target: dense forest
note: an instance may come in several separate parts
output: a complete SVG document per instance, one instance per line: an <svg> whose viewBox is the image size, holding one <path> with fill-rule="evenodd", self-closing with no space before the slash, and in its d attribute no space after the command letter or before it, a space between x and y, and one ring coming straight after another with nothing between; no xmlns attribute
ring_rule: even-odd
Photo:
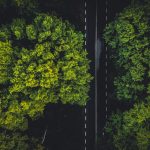
<svg viewBox="0 0 150 150"><path fill-rule="evenodd" d="M92 97L89 97L90 85L94 75L91 74L90 61L88 56L88 52L85 48L84 25L84 10L82 6L78 4L82 1L58 0L0 0L0 94L0 150L47 150L46 144L45 146L42 137L35 136L31 133L30 124L38 120L44 116L44 111L49 104L77 106L83 108ZM105 136L99 139L99 150L150 150L150 4L149 0L133 0L129 6L125 8L110 22L105 26L103 37L105 44L108 48L109 59L111 66L111 73L110 71L111 80L110 84L112 88L109 97L111 104L116 103L115 108L112 109L104 129ZM53 113L47 117L59 117ZM48 107L50 110L55 108Z"/></svg>

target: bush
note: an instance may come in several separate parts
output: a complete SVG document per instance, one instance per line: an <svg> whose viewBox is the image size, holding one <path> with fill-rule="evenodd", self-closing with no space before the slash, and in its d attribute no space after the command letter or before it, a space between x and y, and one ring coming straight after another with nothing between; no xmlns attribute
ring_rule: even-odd
<svg viewBox="0 0 150 150"><path fill-rule="evenodd" d="M56 103L61 102L64 104L77 104L82 106L85 105L88 99L89 84L92 78L89 72L89 61L87 58L87 53L83 46L84 41L82 33L77 31L66 21L64 22L56 17L45 14L38 14L31 24L27 24L24 19L17 19L13 20L12 24L4 27L0 29L0 51L3 55L3 59L0 59L0 68L3 68L2 62L4 62L4 66L6 69L2 70L2 74L0 74L1 81L1 85L5 88L0 92L1 96L0 97L2 105L0 112L0 127L11 129L16 129L18 128L23 129L27 129L27 117L34 119L42 114L45 106L49 103ZM12 69L9 70L9 75L6 71L8 67ZM9 52L4 51L8 47ZM5 43L5 47L3 46Z"/></svg>

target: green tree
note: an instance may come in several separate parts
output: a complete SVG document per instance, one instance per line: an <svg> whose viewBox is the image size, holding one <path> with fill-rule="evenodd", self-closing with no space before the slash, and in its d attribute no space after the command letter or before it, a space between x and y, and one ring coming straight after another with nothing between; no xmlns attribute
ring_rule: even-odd
<svg viewBox="0 0 150 150"><path fill-rule="evenodd" d="M44 148L40 143L40 141L34 138L29 138L28 136L18 132L17 134L17 132L13 132L12 134L12 132L4 131L5 132L1 132L0 135L0 149L3 150L44 150Z"/></svg>
<svg viewBox="0 0 150 150"><path fill-rule="evenodd" d="M6 69L2 70L3 74L0 74L2 91L0 93L0 100L1 104L0 113L0 127L11 129L24 129L28 128L27 117L35 119L42 114L45 106L49 103L54 103L61 102L64 104L77 104L82 106L85 105L88 99L89 84L92 78L89 72L89 61L87 57L87 52L84 48L84 41L83 34L80 32L75 30L75 28L66 21L63 21L57 17L44 14L38 14L32 22L27 24L24 19L17 19L13 20L12 24L0 28L0 53L4 54L0 60L1 65L4 61L4 66ZM7 72L7 67L10 67L9 76ZM7 46L9 51L6 53Z"/></svg>
<svg viewBox="0 0 150 150"><path fill-rule="evenodd" d="M130 6L126 8L119 14L118 14L113 22L109 23L104 32L104 38L109 47L111 58L113 61L117 72L114 78L114 92L116 95L116 100L128 102L128 104L134 104L133 108L129 107L127 111L113 114L107 122L105 130L107 134L108 142L111 146L110 145L110 149L123 150L146 150L150 149L150 86L150 36L149 38L150 30L149 20L150 14L150 3L147 1L141 3L141 2L135 0Z"/></svg>
<svg viewBox="0 0 150 150"><path fill-rule="evenodd" d="M106 42L109 46L111 50L111 56L114 61L115 64L118 72L114 82L115 88L117 95L118 100L137 102L136 101L146 100L150 100L149 94L150 74L150 38L149 36L150 32L150 26L149 22L150 12L150 5L148 2L146 5L138 4L134 4L123 10L115 19L115 21L111 22L105 29L104 37Z"/></svg>
<svg viewBox="0 0 150 150"><path fill-rule="evenodd" d="M123 113L113 114L109 121L107 122L106 129L106 133L109 134L110 141L112 142L116 149L117 150L148 150L150 147L150 107L150 103L145 104L143 103L139 105L137 103L132 109Z"/></svg>

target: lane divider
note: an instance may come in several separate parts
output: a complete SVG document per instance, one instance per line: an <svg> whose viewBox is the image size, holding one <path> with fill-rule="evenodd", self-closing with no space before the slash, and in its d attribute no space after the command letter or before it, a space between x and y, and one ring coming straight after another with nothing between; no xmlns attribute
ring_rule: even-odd
<svg viewBox="0 0 150 150"><path fill-rule="evenodd" d="M105 58L106 62L105 63L105 107L106 105L105 112L105 119L107 122L108 112L108 49L106 45L105 50L106 55ZM105 12L105 16L106 14L105 19L106 24L107 26L108 16L108 0L106 0L105 7L106 7ZM103 131L103 136L105 134Z"/></svg>

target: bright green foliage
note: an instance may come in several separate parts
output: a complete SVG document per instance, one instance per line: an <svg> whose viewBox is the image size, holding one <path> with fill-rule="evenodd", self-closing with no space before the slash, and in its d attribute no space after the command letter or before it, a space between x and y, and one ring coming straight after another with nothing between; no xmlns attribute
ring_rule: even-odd
<svg viewBox="0 0 150 150"><path fill-rule="evenodd" d="M12 57L13 49L11 44L10 41L6 41L8 40L4 41L6 42L0 41L0 84L5 83L9 80L10 72L9 72L10 70ZM0 37L3 35L2 31L1 33L0 31ZM4 38L6 38L6 36L4 33Z"/></svg>
<svg viewBox="0 0 150 150"><path fill-rule="evenodd" d="M112 50L111 53L113 59L118 70L118 74L115 80L114 84L116 89L117 97L119 100L130 101L140 101L141 99L146 100L144 99L149 99L149 92L148 94L147 89L150 79L150 36L149 38L150 30L149 18L150 16L150 5L146 4L148 5L132 5L124 10L123 12L119 14L115 20L106 27L104 35L105 40Z"/></svg>
<svg viewBox="0 0 150 150"><path fill-rule="evenodd" d="M40 143L40 141L34 138L30 139L27 135L24 135L20 133L14 132L13 133L1 132L0 135L0 150L44 150L44 148Z"/></svg>
<svg viewBox="0 0 150 150"><path fill-rule="evenodd" d="M27 116L34 119L42 114L45 106L49 103L56 103L60 101L64 104L72 104L85 105L88 99L89 84L92 78L89 72L89 61L87 58L87 53L83 46L84 41L82 33L75 30L68 22L64 22L60 19L54 16L50 16L45 14L39 14L33 21L31 24L27 24L24 19L18 19L14 20L12 24L7 27L7 32L1 33L2 38L5 43L9 40L11 44L13 51L13 58L14 58L11 62L12 66L10 72L11 77L5 89L1 92L1 97L0 97L2 105L3 106L0 111L0 127L11 129L27 129L27 118L24 116ZM9 35L9 37L3 36L2 35Z"/></svg>
<svg viewBox="0 0 150 150"><path fill-rule="evenodd" d="M148 150L150 147L150 103L146 104L142 103L143 104L137 105L137 104L130 110L121 114L116 114L112 115L112 116L108 122L106 127L106 131L109 135L111 137L111 141L112 141L116 149L117 150Z"/></svg>
<svg viewBox="0 0 150 150"><path fill-rule="evenodd" d="M25 30L25 21L22 19L18 19L14 20L11 26L11 30L13 34L17 40L22 39L23 39L24 34Z"/></svg>

